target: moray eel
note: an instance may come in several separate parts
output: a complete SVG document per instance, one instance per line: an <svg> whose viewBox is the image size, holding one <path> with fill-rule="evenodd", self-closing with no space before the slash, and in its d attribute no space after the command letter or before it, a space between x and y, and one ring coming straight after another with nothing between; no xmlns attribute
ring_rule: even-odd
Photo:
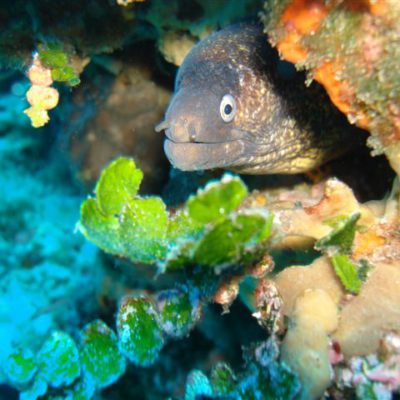
<svg viewBox="0 0 400 400"><path fill-rule="evenodd" d="M165 130L166 138L164 145L165 153L174 167L187 171L217 168L229 169L239 173L256 174L282 173L289 174L307 171L341 154L356 141L357 132L350 132L358 129L351 126L343 115L333 106L322 88L316 82L306 88L304 75L294 71L291 77L285 79L279 71L280 61L276 51L269 46L262 27L255 23L241 23L227 27L211 35L194 46L186 57L177 74L174 94L165 115L165 120L156 127L157 131Z"/></svg>

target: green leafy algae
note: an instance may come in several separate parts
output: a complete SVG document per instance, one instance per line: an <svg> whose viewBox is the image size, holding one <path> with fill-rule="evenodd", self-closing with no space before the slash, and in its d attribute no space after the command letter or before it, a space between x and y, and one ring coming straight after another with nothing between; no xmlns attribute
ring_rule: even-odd
<svg viewBox="0 0 400 400"><path fill-rule="evenodd" d="M3 370L7 377L10 383L17 386L27 384L33 377L37 371L37 367L34 355L31 351L26 349L20 352L16 352L8 356L3 365Z"/></svg>
<svg viewBox="0 0 400 400"><path fill-rule="evenodd" d="M351 292L357 294L359 293L362 285L362 282L359 275L357 266L353 263L347 255L343 254L334 254L330 259L335 271L346 290Z"/></svg>
<svg viewBox="0 0 400 400"><path fill-rule="evenodd" d="M39 45L39 57L44 66L48 68L58 68L66 66L68 62L68 58L66 54L62 49L61 46L54 43L50 43L46 45Z"/></svg>
<svg viewBox="0 0 400 400"><path fill-rule="evenodd" d="M103 388L117 381L121 375L125 372L125 359L119 351L118 342L116 335L104 322L97 320L87 325L82 333L82 346L80 352L80 359L83 372L86 380L94 386L98 388Z"/></svg>
<svg viewBox="0 0 400 400"><path fill-rule="evenodd" d="M20 393L20 397L18 398L21 400L34 400L38 399L43 397L42 396L46 394L48 387L47 383L42 379L40 378L36 378L30 387Z"/></svg>
<svg viewBox="0 0 400 400"><path fill-rule="evenodd" d="M171 216L163 201L157 197L139 197L138 191L143 175L132 159L120 158L113 162L104 170L96 187L95 198L89 198L82 204L80 221L78 225L79 230L90 240L106 252L128 258L132 261L158 265L163 270L173 268L182 268L186 265L195 264L216 267L220 265L231 265L239 263L244 260L248 261L251 254L256 255L260 244L269 237L272 224L272 216L265 211L254 208L238 209L248 193L246 186L238 177L227 174L219 181L212 182L189 198L185 205Z"/></svg>
<svg viewBox="0 0 400 400"><path fill-rule="evenodd" d="M165 334L172 337L181 337L187 334L200 316L200 304L197 292L194 288L186 289L180 288L176 289L166 290L159 293L156 300L157 307L159 314L159 320L161 327Z"/></svg>
<svg viewBox="0 0 400 400"><path fill-rule="evenodd" d="M165 257L167 252L166 239L166 235L168 220L165 204L158 198L154 197L132 200L126 207L121 215L120 226L120 237L124 245L124 254L132 260L147 263L153 263Z"/></svg>
<svg viewBox="0 0 400 400"><path fill-rule="evenodd" d="M213 368L211 372L211 381L214 393L219 396L228 395L234 392L236 387L237 379L233 371L228 364L222 362L218 362Z"/></svg>
<svg viewBox="0 0 400 400"><path fill-rule="evenodd" d="M349 216L338 216L324 222L334 228L329 234L316 242L314 249L321 250L327 254L331 262L338 277L346 290L357 295L361 289L362 283L366 278L369 268L363 260L359 266L351 260L350 256L358 221L360 217L360 213L355 213Z"/></svg>
<svg viewBox="0 0 400 400"><path fill-rule="evenodd" d="M52 78L55 81L64 82L71 86L75 86L80 83L79 75L78 74L71 64L68 54L63 49L61 45L53 43L39 45L38 51L38 55L41 62L45 67L50 69Z"/></svg>
<svg viewBox="0 0 400 400"><path fill-rule="evenodd" d="M230 400L255 400L260 399L289 400L294 399L298 396L300 389L300 382L298 378L285 363L279 360L279 351L276 339L272 337L265 342L258 343L250 348L245 349L245 367L240 374L235 374L228 364L221 362L215 365L212 370L210 381L204 374L199 371L195 370L189 375L186 388L186 394L185 399L194 399L201 395Z"/></svg>
<svg viewBox="0 0 400 400"><path fill-rule="evenodd" d="M271 216L265 218L258 214L251 215L241 214L225 220L217 224L208 232L205 235L199 243L194 254L194 259L198 264L216 266L226 264L237 261L243 256L247 248L252 249L269 235L269 228L272 222Z"/></svg>
<svg viewBox="0 0 400 400"><path fill-rule="evenodd" d="M119 158L110 164L101 176L96 186L95 191L99 206L104 215L110 216L121 213L124 206L137 195L140 184L143 178L143 174L136 166L133 160L123 158Z"/></svg>
<svg viewBox="0 0 400 400"><path fill-rule="evenodd" d="M72 338L66 333L59 331L55 331L46 341L43 345L37 356L37 361L39 368L39 374L40 378L47 382L52 386L59 387L71 384L80 374L80 366L78 349Z"/></svg>
<svg viewBox="0 0 400 400"><path fill-rule="evenodd" d="M105 251L114 254L127 257L133 261L148 263L154 263L165 256L166 250L166 237L168 218L165 206L161 199L155 197L141 198L136 196L143 175L141 171L137 169L133 160L120 158L110 164L108 168L103 172L95 190L96 198L89 198L82 204L79 228L84 235Z"/></svg>
<svg viewBox="0 0 400 400"><path fill-rule="evenodd" d="M348 253L351 249L354 239L356 228L356 224L360 217L360 213L355 213L347 217L342 216L334 218L336 220L329 220L324 222L333 227L333 229L331 233L317 241L315 245L315 249L319 250L323 250L334 247L339 251L344 253Z"/></svg>
<svg viewBox="0 0 400 400"><path fill-rule="evenodd" d="M151 365L157 359L159 352L164 344L164 340L155 307L150 299L143 297L128 297L123 298L121 303L117 318L117 327L120 346L123 353L129 360L137 365L146 366Z"/></svg>
<svg viewBox="0 0 400 400"><path fill-rule="evenodd" d="M241 180L237 177L233 177L226 175L220 182L208 184L204 189L199 191L195 196L190 197L187 203L187 207L190 217L194 220L204 224L221 221L232 211L236 209L248 194L247 188Z"/></svg>
<svg viewBox="0 0 400 400"><path fill-rule="evenodd" d="M87 379L81 378L75 382L72 386L65 390L65 394L64 398L66 398L69 400L92 400L95 392L95 388L93 382L89 382Z"/></svg>

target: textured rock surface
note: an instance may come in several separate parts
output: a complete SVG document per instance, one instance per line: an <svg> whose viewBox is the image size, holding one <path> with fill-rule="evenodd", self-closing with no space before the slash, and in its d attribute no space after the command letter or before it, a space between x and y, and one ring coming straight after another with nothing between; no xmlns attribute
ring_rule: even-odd
<svg viewBox="0 0 400 400"><path fill-rule="evenodd" d="M78 90L73 99L76 109L72 117L74 121L66 121L70 140L69 146L72 158L77 165L79 178L92 185L98 177L101 169L113 159L121 155L134 156L137 163L149 179L144 182L144 192L150 192L160 191L163 183L167 176L169 167L162 148L163 136L154 132L154 126L162 119L163 113L170 96L170 91L156 82L152 70L140 62L133 65L124 66L115 78L109 76L104 79L104 87L99 87L94 85ZM84 109L86 101L94 101L92 113Z"/></svg>

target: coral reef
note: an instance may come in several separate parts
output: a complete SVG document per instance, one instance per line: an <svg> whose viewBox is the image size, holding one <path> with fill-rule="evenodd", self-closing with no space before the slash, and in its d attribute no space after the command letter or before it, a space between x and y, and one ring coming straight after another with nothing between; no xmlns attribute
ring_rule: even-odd
<svg viewBox="0 0 400 400"><path fill-rule="evenodd" d="M2 116L0 128L0 164L2 172L0 176L0 224L1 228L0 247L2 254L0 265L1 318L0 327L2 346L0 353L0 362L2 369L0 376L2 383L6 379L21 389L25 389L37 371L37 364L33 356L53 330L64 328L71 334L79 330L83 319L97 308L95 296L97 278L101 273L101 269L95 269L95 264L102 265L96 251L73 232L81 197L78 190L59 182L64 169L57 159L46 159L46 135L42 136L33 131L26 117L15 118L15 113L22 112L25 106L24 89L29 85L14 76L6 85L11 91L6 95L2 92ZM56 380L62 379L53 371ZM38 390L44 386L38 384Z"/></svg>
<svg viewBox="0 0 400 400"><path fill-rule="evenodd" d="M215 275L213 286L195 286L202 301L214 300L228 309L239 292L239 284L249 273L256 281L269 274L275 283L276 292L263 281L258 285L253 305L258 309L255 315L260 324L275 333L275 322L266 322L271 318L279 319L280 331L285 326L283 316L289 316L291 323L283 342L281 358L297 373L302 380L301 398L317 398L331 385L332 371L330 347L334 340L344 360L376 353L379 349L381 339L387 330L398 331L400 318L396 310L399 302L397 286L399 243L397 231L399 191L396 185L390 197L380 202L360 204L346 185L333 179L310 188L305 186L289 191L248 193L246 188L238 178L224 177L193 196L171 217L160 199L154 197L142 198L136 196L142 176L132 160L122 158L113 162L103 173L96 188L96 198L90 198L82 205L79 229L88 238L106 251L128 258L135 262L157 264L161 272L183 268L202 267L197 274ZM121 306L124 311L118 321L121 340L128 341L131 362L145 364L153 362L163 343L156 310L147 300L137 308L142 300L133 298L124 301ZM271 273L271 260L260 257L267 250L297 246L311 246L314 242L314 248L325 254L308 267L289 267L275 275ZM122 321L130 321L132 312L136 316L129 325L130 331L139 332L146 326L154 333L147 333L148 348L141 348L147 358L137 358L139 335L131 333L125 339L125 328L121 328ZM210 387L204 377L195 374L189 381L190 392L200 385L207 394ZM229 266L235 266L236 271L231 280L220 281ZM146 313L141 319L145 325L138 327L138 312Z"/></svg>
<svg viewBox="0 0 400 400"><path fill-rule="evenodd" d="M371 135L369 142L374 154L385 153L396 172L400 173L399 132L399 115L398 100L400 96L399 87L400 76L396 64L400 51L398 46L400 6L398 2L389 0L375 1L326 1L289 0L266 2L264 21L271 43L276 46L283 58L296 64L297 68L309 70L309 80L314 79L323 85L334 104L347 115L349 121L370 131Z"/></svg>
<svg viewBox="0 0 400 400"><path fill-rule="evenodd" d="M0 398L29 400L206 399L314 399L321 398L390 399L400 394L400 263L400 186L383 157L378 165L359 148L347 156L305 176L249 178L219 171L201 174L184 174L170 168L162 151L162 137L153 132L169 100L176 70L192 45L212 31L262 10L263 0L217 2L210 0L133 1L127 0L50 3L46 0L19 2L0 11L0 65L24 71L4 70L0 75L0 333ZM267 2L263 18L270 39L284 57L325 87L332 101L353 122L371 132L369 144L384 152L398 174L397 122L398 72L394 65L398 51L398 4L391 0L370 1L274 0ZM287 62L277 62L284 80L295 71Z"/></svg>
<svg viewBox="0 0 400 400"><path fill-rule="evenodd" d="M163 85L159 83L153 69L146 64L145 59L151 59L152 55L147 51L141 55L144 51L143 46L134 48L139 55L125 63L107 58L97 58L92 61L99 66L95 69L95 79L88 76L79 88L74 89L71 100L74 105L72 110L63 110L62 134L65 145L69 149L73 163L73 170L79 179L87 183L90 188L97 180L103 167L114 158L121 155L133 155L148 178L144 188L145 192L160 192L160 188L167 179L167 162L163 154L162 145L163 137L154 133L154 127L161 119L170 96L170 91ZM95 97L97 102L91 104L91 110L84 106ZM103 70L108 66L116 72L112 73ZM64 118L67 113L71 113L71 118Z"/></svg>

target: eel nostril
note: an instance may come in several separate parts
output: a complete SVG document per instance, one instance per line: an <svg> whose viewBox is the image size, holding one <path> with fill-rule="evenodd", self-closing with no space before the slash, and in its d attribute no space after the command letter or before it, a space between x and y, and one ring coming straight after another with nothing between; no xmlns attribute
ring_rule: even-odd
<svg viewBox="0 0 400 400"><path fill-rule="evenodd" d="M189 139L191 142L195 142L196 140L196 129L194 124L192 123L190 123L187 128L187 130L189 135Z"/></svg>

